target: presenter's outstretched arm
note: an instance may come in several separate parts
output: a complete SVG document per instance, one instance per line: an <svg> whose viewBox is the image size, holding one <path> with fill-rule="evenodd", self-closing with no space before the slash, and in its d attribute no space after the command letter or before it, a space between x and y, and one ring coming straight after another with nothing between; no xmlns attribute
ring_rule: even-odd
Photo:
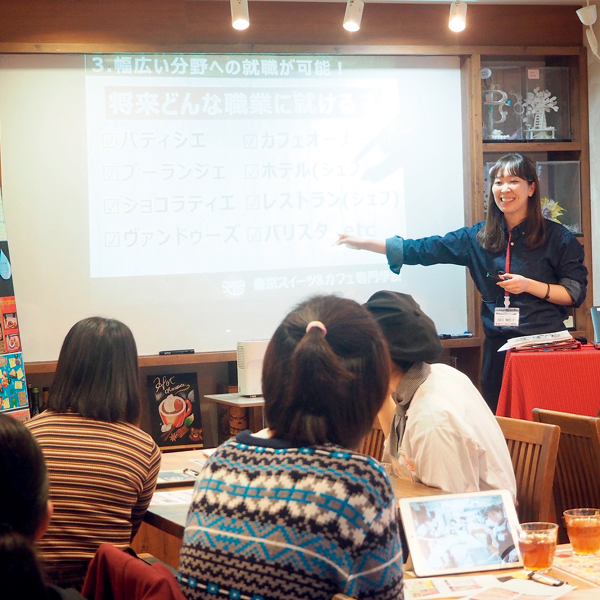
<svg viewBox="0 0 600 600"><path fill-rule="evenodd" d="M345 234L338 234L339 238L335 243L335 245L345 245L356 250L366 250L377 253L386 254L386 244L385 240L362 238Z"/></svg>

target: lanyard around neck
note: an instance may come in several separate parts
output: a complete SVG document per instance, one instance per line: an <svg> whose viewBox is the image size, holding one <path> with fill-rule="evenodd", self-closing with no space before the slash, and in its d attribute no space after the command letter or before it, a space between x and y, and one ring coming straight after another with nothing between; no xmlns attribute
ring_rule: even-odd
<svg viewBox="0 0 600 600"><path fill-rule="evenodd" d="M510 273L510 251L512 239L512 234L513 233L509 232L507 248L505 266L505 273ZM510 304L509 296L509 292L506 290L504 290L504 303L506 308L508 308Z"/></svg>

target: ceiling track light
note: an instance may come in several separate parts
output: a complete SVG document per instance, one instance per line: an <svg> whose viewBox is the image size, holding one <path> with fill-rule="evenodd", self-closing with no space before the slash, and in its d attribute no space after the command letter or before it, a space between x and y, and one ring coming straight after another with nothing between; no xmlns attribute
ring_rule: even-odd
<svg viewBox="0 0 600 600"><path fill-rule="evenodd" d="M459 0L455 0L451 5L450 10L449 23L448 25L451 30L455 32L459 32L464 30L466 25L466 21L467 5L464 1Z"/></svg>
<svg viewBox="0 0 600 600"><path fill-rule="evenodd" d="M354 32L359 31L364 7L364 2L361 0L348 0L344 19L343 26L347 31Z"/></svg>
<svg viewBox="0 0 600 600"><path fill-rule="evenodd" d="M230 4L232 17L232 27L238 30L243 30L249 28L249 17L248 0L230 0Z"/></svg>

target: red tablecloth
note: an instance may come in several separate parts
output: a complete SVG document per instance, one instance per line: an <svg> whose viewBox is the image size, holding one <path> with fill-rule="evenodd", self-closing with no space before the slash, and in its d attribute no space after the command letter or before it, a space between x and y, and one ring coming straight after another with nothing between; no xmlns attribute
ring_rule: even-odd
<svg viewBox="0 0 600 600"><path fill-rule="evenodd" d="M528 352L508 352L504 369L503 381L496 415L528 420L532 420L532 408L541 408L591 416L596 416L600 405L600 351L589 344L578 350Z"/></svg>

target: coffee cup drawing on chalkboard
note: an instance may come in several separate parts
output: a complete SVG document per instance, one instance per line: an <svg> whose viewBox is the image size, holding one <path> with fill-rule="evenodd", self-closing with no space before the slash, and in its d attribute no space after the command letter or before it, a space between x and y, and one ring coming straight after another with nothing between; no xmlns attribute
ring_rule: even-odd
<svg viewBox="0 0 600 600"><path fill-rule="evenodd" d="M192 443L194 447L203 447L203 434L200 402L197 399L199 394L196 373L153 375L148 376L149 415L150 421L151 435L161 448L178 446L182 447Z"/></svg>
<svg viewBox="0 0 600 600"><path fill-rule="evenodd" d="M186 418L192 413L192 406L190 400L182 398L176 395L170 394L160 403L158 408L160 416L163 422L161 429L164 432L168 431L172 428L177 428L181 426Z"/></svg>

